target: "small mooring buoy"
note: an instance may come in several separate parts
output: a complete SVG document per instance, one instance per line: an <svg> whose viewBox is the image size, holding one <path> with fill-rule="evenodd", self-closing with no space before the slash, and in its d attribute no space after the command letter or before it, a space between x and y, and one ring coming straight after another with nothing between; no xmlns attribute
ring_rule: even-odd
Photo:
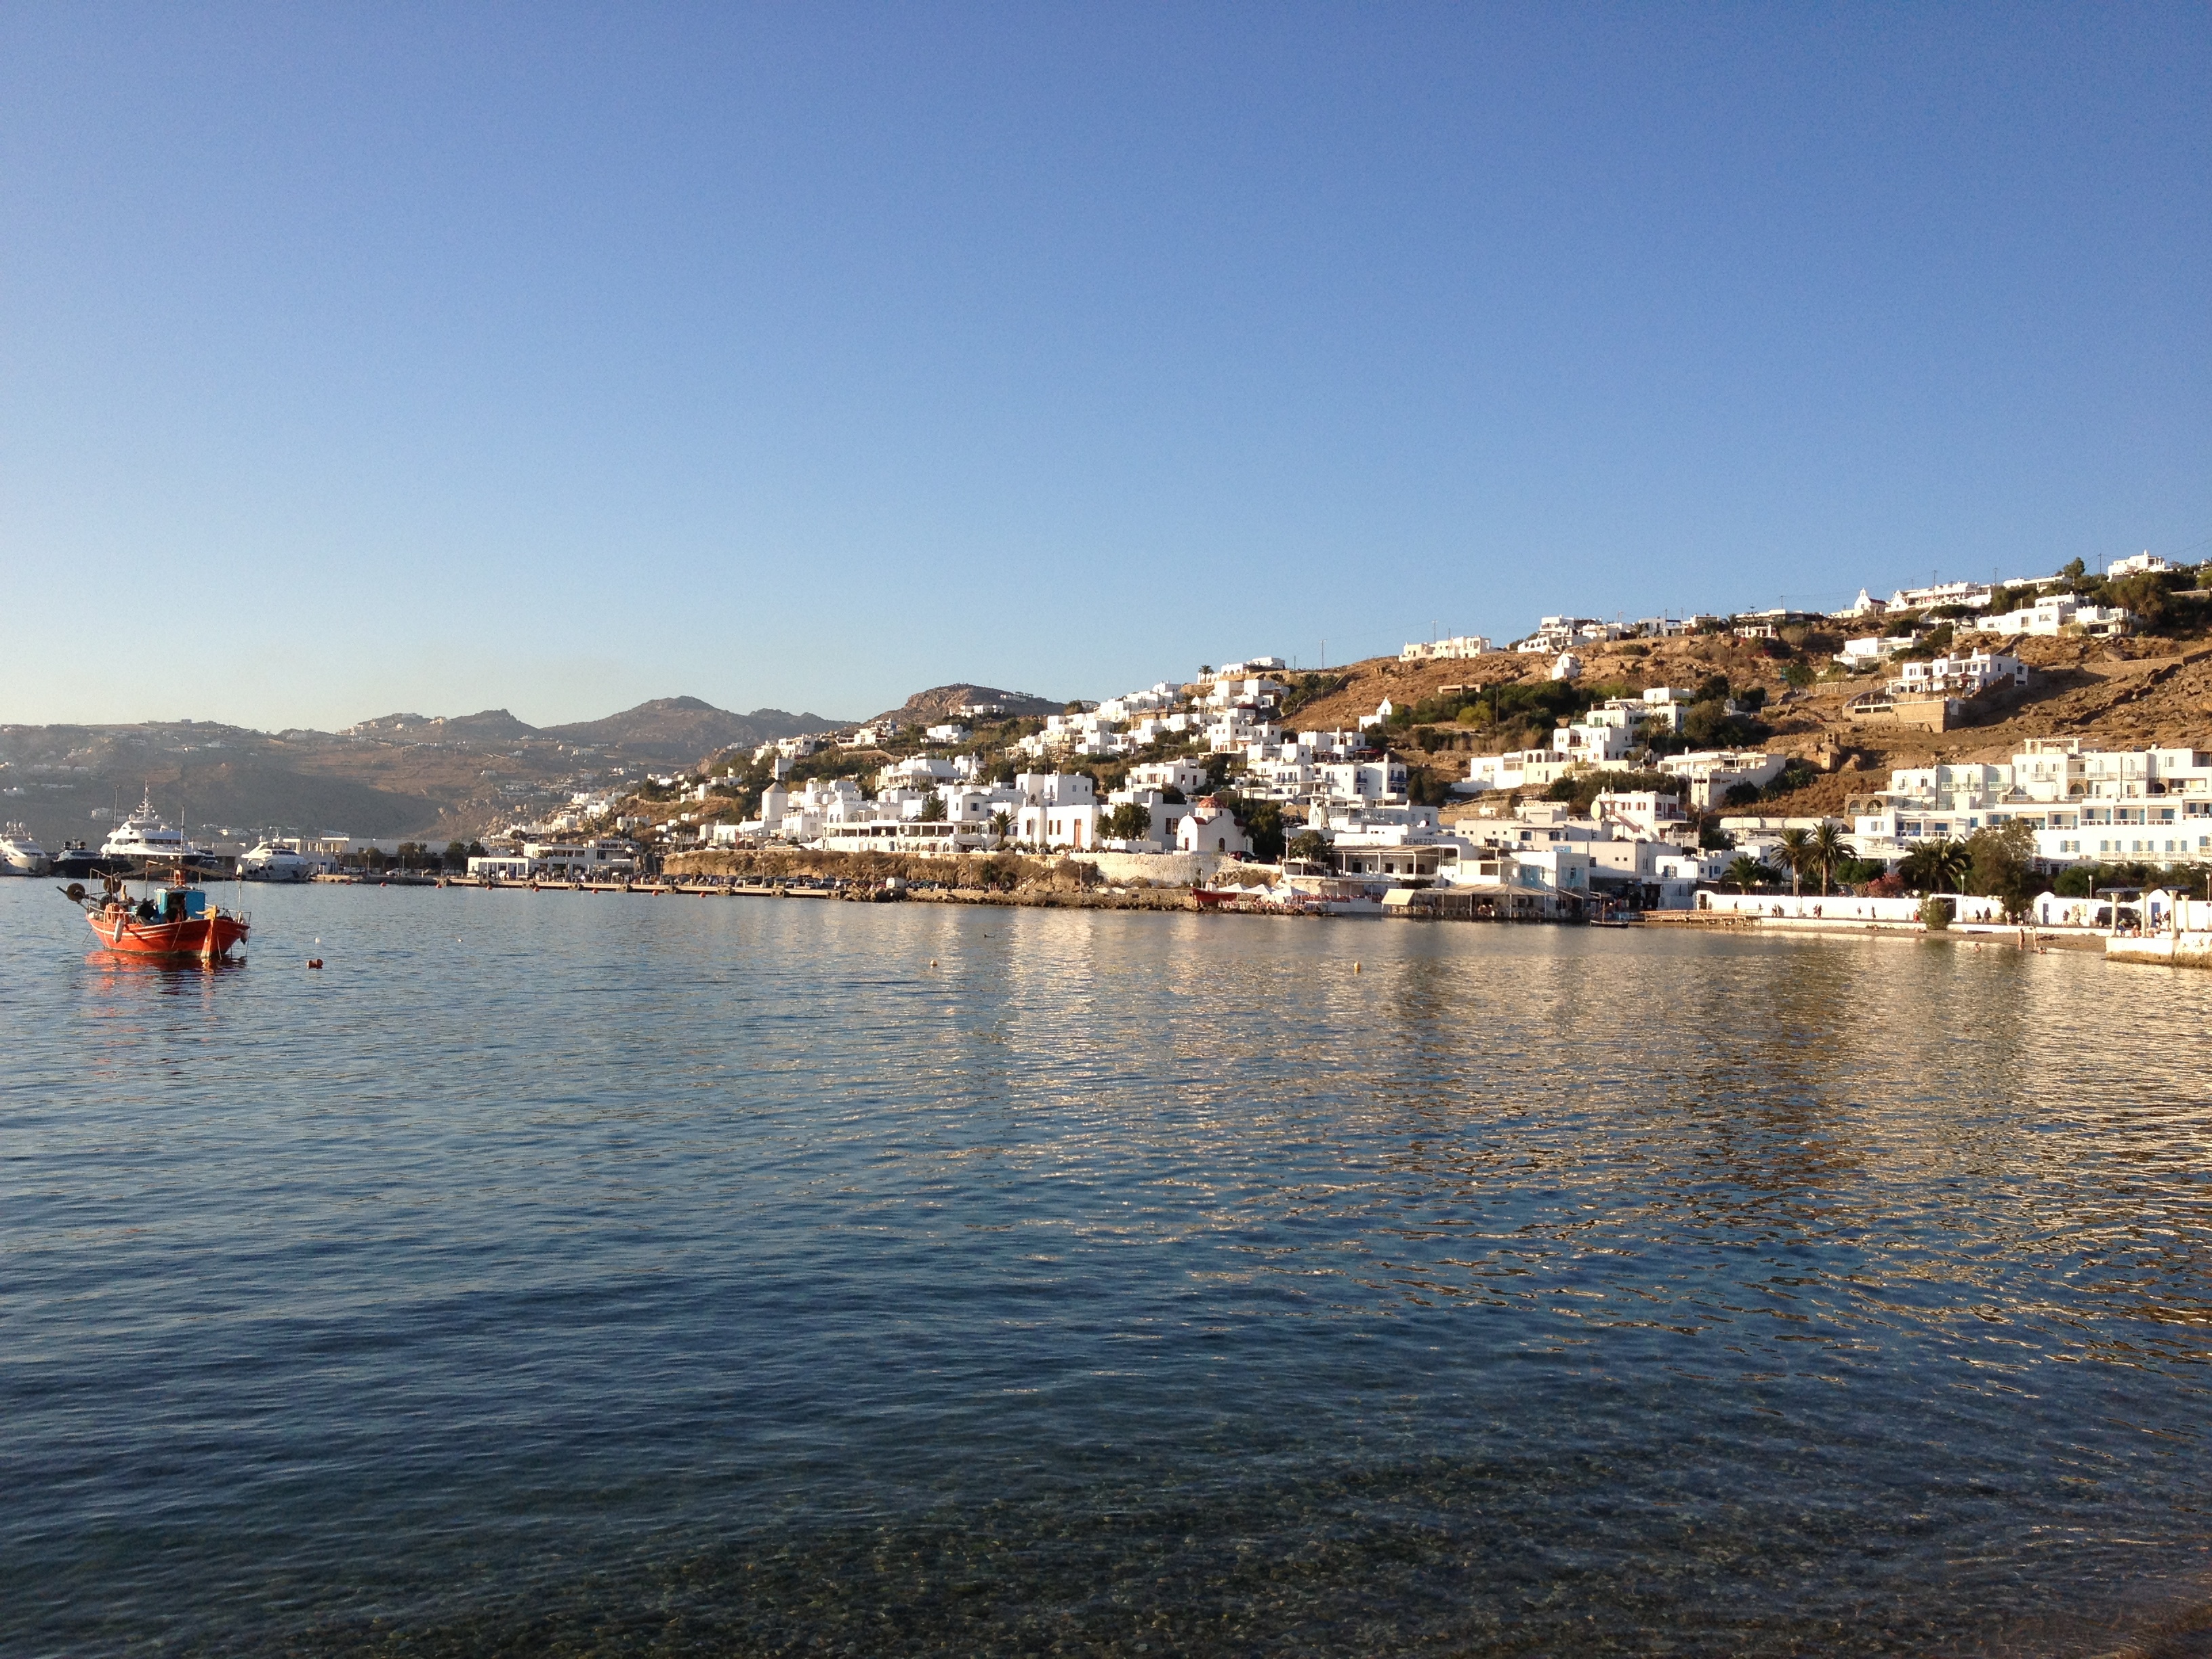
<svg viewBox="0 0 2212 1659"><path fill-rule="evenodd" d="M1355 975L1359 974L1363 971L1361 963L1356 960L1353 964L1352 970Z"/></svg>

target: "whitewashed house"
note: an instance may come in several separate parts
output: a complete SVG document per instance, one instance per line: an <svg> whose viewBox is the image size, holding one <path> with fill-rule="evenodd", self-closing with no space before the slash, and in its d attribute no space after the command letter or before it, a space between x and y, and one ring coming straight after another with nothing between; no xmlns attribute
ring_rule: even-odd
<svg viewBox="0 0 2212 1659"><path fill-rule="evenodd" d="M1210 795L1191 805L1191 810L1177 822L1176 846L1178 852L1249 855L1252 850L1250 838L1229 810Z"/></svg>
<svg viewBox="0 0 2212 1659"><path fill-rule="evenodd" d="M1729 791L1742 784L1762 788L1780 775L1787 762L1784 756L1762 751L1703 750L1662 757L1658 764L1662 774L1684 779L1688 786L1688 804L1700 811L1711 811L1723 805Z"/></svg>

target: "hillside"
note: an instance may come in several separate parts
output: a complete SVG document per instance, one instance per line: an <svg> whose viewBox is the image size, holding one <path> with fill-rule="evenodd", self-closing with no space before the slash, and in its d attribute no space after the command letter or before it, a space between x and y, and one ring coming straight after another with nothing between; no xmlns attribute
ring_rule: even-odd
<svg viewBox="0 0 2212 1659"><path fill-rule="evenodd" d="M490 742L513 740L538 735L538 729L525 724L503 708L459 717L427 717L413 713L393 714L346 727L340 736L397 736L410 733L419 738Z"/></svg>
<svg viewBox="0 0 2212 1659"><path fill-rule="evenodd" d="M689 765L706 752L838 724L821 716L767 708L737 715L695 698L653 701L602 720L538 730L500 708L454 718L393 713L333 733L297 729L275 733L185 721L100 726L0 726L0 819L20 820L46 842L102 839L113 818L150 789L156 809L202 838L239 839L266 831L437 840L465 837L551 805L568 791L601 787L656 767Z"/></svg>
<svg viewBox="0 0 2212 1659"><path fill-rule="evenodd" d="M1797 650L1723 635L1621 642L1581 650L1584 685L1694 687L1720 673L1739 691L1755 686L1768 693L1766 749L1808 759L1821 775L1766 810L1796 813L1832 811L1897 767L2006 759L2029 738L2075 737L2102 747L2187 745L2212 749L2212 640L2201 630L2106 642L2075 637L2021 640L2011 648L2035 671L2033 682L2018 696L1988 708L1979 723L1940 733L1853 720L1843 707L1848 699L1880 684L1878 677L1825 681L1793 691L1783 672L1792 660L1820 668L1841 641L1815 634ZM1296 708L1290 723L1303 728L1349 726L1387 699L1401 707L1443 697L1445 689L1521 684L1548 678L1549 656L1500 652L1466 661L1412 663L1376 658L1330 672L1343 685ZM1462 726L1455 721L1404 732L1393 746L1439 786L1464 776L1469 756L1545 742L1548 734L1537 725L1496 730Z"/></svg>
<svg viewBox="0 0 2212 1659"><path fill-rule="evenodd" d="M915 693L897 708L884 711L875 717L875 720L895 720L902 724L938 724L951 717L954 710L967 705L994 703L1003 705L1007 716L1030 716L1060 714L1066 702L967 683L955 683Z"/></svg>
<svg viewBox="0 0 2212 1659"><path fill-rule="evenodd" d="M577 744L617 747L637 757L684 764L719 750L750 745L803 732L824 731L846 723L826 717L763 708L744 715L720 709L697 698L682 696L652 700L601 720L543 728L538 735Z"/></svg>

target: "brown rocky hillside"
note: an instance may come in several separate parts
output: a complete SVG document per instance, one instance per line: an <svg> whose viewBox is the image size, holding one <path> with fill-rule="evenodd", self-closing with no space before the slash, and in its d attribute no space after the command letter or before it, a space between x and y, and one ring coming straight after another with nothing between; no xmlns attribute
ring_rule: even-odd
<svg viewBox="0 0 2212 1659"><path fill-rule="evenodd" d="M1782 674L1791 656L1823 668L1841 640L1815 634L1790 656L1770 655L1761 644L1723 635L1621 642L1580 650L1585 684L1695 687L1711 674L1727 674L1733 688L1765 687L1772 733L1763 746L1812 761L1823 775L1766 810L1793 813L1839 811L1846 798L1885 781L1891 767L2006 759L2029 738L2069 737L2107 747L2191 746L2212 750L2212 640L2201 631L2179 637L2154 636L2108 642L2074 637L2022 640L2013 649L2035 672L2025 691L1984 711L1978 723L1940 733L1855 721L1844 711L1846 700L1880 684L1879 676L1824 681L1793 693ZM1468 660L1419 664L1376 658L1331 672L1350 677L1342 689L1297 708L1291 723L1301 728L1347 726L1389 697L1396 707L1419 703L1455 685L1467 689L1547 678L1551 657L1502 652ZM1442 781L1464 776L1468 755L1510 748L1513 736L1440 726L1447 748L1428 754L1401 742L1396 751Z"/></svg>
<svg viewBox="0 0 2212 1659"><path fill-rule="evenodd" d="M954 683L917 692L899 707L875 716L876 720L895 720L903 724L938 724L950 718L956 708L974 703L1002 703L1008 716L1040 715L1060 713L1065 702L968 683Z"/></svg>

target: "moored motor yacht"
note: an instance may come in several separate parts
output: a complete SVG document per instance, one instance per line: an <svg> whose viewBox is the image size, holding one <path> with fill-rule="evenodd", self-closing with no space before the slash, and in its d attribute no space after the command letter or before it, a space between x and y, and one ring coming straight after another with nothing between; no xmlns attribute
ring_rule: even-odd
<svg viewBox="0 0 2212 1659"><path fill-rule="evenodd" d="M198 865L206 860L203 850L192 845L182 833L161 822L155 812L149 791L138 808L108 836L100 850L100 858L110 861L110 868L136 868L150 862L173 862L179 866Z"/></svg>
<svg viewBox="0 0 2212 1659"><path fill-rule="evenodd" d="M0 833L0 875L37 876L48 873L52 867L52 860L21 823L9 823Z"/></svg>
<svg viewBox="0 0 2212 1659"><path fill-rule="evenodd" d="M306 882L314 874L316 865L293 848L264 840L238 859L238 872L242 879L276 882Z"/></svg>

